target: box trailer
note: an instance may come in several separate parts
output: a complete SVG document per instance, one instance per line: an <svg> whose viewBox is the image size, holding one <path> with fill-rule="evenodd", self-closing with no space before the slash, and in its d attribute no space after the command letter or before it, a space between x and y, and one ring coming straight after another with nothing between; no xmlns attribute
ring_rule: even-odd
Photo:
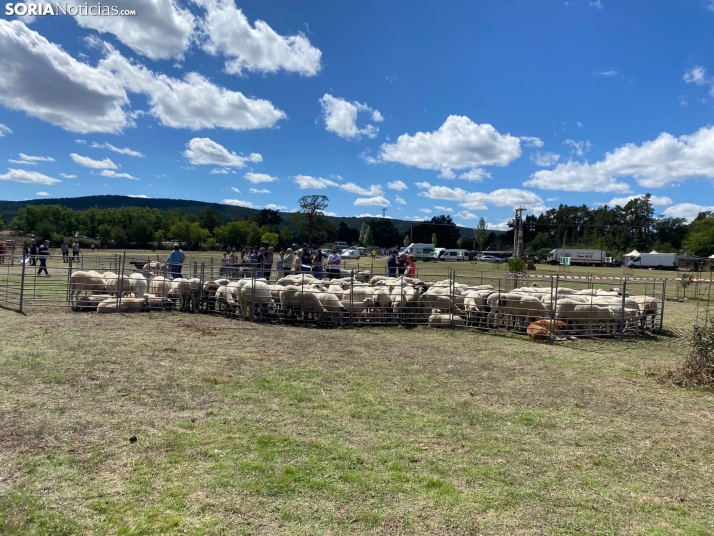
<svg viewBox="0 0 714 536"><path fill-rule="evenodd" d="M415 260L420 260L429 261L435 258L435 248L432 244L420 243L412 243L407 247L405 252L408 254L414 255Z"/></svg>
<svg viewBox="0 0 714 536"><path fill-rule="evenodd" d="M556 265L558 264L581 265L606 265L609 261L606 252L602 250L590 249L560 248L552 250L547 257L548 264ZM569 259L569 262L560 262L564 258Z"/></svg>
<svg viewBox="0 0 714 536"><path fill-rule="evenodd" d="M641 254L631 259L627 266L630 268L640 268L666 270L676 270L678 266L678 253L648 253L646 254Z"/></svg>

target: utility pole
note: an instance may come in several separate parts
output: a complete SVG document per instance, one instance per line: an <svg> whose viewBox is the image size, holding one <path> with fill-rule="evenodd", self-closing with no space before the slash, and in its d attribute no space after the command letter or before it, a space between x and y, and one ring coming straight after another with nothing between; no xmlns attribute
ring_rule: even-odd
<svg viewBox="0 0 714 536"><path fill-rule="evenodd" d="M383 218L387 217L386 216L387 207L383 207L382 210L383 214Z"/></svg>
<svg viewBox="0 0 714 536"><path fill-rule="evenodd" d="M516 209L515 225L514 230L514 258L521 258L523 254L523 221L522 214L525 208L521 207Z"/></svg>

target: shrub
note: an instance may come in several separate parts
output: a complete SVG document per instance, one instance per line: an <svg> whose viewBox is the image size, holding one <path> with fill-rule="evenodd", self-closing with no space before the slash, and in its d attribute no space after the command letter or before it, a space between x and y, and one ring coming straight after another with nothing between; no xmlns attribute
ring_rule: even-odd
<svg viewBox="0 0 714 536"><path fill-rule="evenodd" d="M516 258L511 258L508 262L508 266L509 272L516 273L524 272L526 268L526 264L524 260Z"/></svg>
<svg viewBox="0 0 714 536"><path fill-rule="evenodd" d="M695 325L692 333L688 342L689 351L682 365L676 370L671 372L670 375L675 383L686 387L693 386L710 386L714 385L714 325L710 324L703 325Z"/></svg>

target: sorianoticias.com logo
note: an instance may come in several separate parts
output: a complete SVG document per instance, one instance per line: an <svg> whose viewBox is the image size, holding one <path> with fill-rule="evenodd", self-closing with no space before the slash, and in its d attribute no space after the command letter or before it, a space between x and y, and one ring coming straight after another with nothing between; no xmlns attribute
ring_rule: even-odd
<svg viewBox="0 0 714 536"><path fill-rule="evenodd" d="M58 3L6 3L5 8L5 16L57 16L61 15L78 16L136 16L136 10L123 10L116 6L102 5L101 3L93 4L86 3L82 4L78 4Z"/></svg>

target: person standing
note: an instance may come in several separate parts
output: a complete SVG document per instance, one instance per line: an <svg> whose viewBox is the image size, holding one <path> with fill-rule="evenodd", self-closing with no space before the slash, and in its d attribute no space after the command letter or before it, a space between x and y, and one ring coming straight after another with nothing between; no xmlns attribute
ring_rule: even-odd
<svg viewBox="0 0 714 536"><path fill-rule="evenodd" d="M264 271L265 255L265 250L262 246L258 251L256 258L256 277L259 278L265 277L263 275Z"/></svg>
<svg viewBox="0 0 714 536"><path fill-rule="evenodd" d="M3 264L5 259L5 255L7 254L7 249L6 245L4 241L0 240L0 264Z"/></svg>
<svg viewBox="0 0 714 536"><path fill-rule="evenodd" d="M277 275L277 279L284 277L284 259L285 251L281 250L277 259L276 263Z"/></svg>
<svg viewBox="0 0 714 536"><path fill-rule="evenodd" d="M69 247L65 240L63 241L61 245L61 251L64 264L69 262Z"/></svg>
<svg viewBox="0 0 714 536"><path fill-rule="evenodd" d="M412 277L412 278L416 276L416 269L415 258L413 255L409 255L407 259L408 261L407 267L405 273L405 277Z"/></svg>
<svg viewBox="0 0 714 536"><path fill-rule="evenodd" d="M397 252L396 250L392 250L391 254L387 260L388 276L392 277L396 277L398 265Z"/></svg>
<svg viewBox="0 0 714 536"><path fill-rule="evenodd" d="M315 273L315 277L319 280L323 280L324 276L323 257L321 249L316 249L312 258L313 264L313 270Z"/></svg>
<svg viewBox="0 0 714 536"><path fill-rule="evenodd" d="M372 261L376 260L376 257L377 251L375 247L371 252Z"/></svg>
<svg viewBox="0 0 714 536"><path fill-rule="evenodd" d="M72 245L72 255L73 259L80 256L80 247L76 238Z"/></svg>
<svg viewBox="0 0 714 536"><path fill-rule="evenodd" d="M312 272L312 258L308 249L306 246L304 246L302 252L301 262L302 272Z"/></svg>
<svg viewBox="0 0 714 536"><path fill-rule="evenodd" d="M270 245L267 250L264 254L264 271L263 269L264 277L268 280L270 280L274 258L274 248Z"/></svg>
<svg viewBox="0 0 714 536"><path fill-rule="evenodd" d="M283 258L283 266L284 276L290 275L292 272L292 268L294 261L294 257L292 248L287 248L287 249Z"/></svg>
<svg viewBox="0 0 714 536"><path fill-rule="evenodd" d="M183 254L178 243L173 244L173 250L167 258L166 262L169 266L171 270L172 279L176 279L181 278L181 265L183 261Z"/></svg>
<svg viewBox="0 0 714 536"><path fill-rule="evenodd" d="M341 255L339 254L336 246L333 246L330 254L328 257L328 279L340 278L341 273Z"/></svg>
<svg viewBox="0 0 714 536"><path fill-rule="evenodd" d="M32 266L36 266L37 262L38 247L37 246L35 239L31 239L30 250L30 265Z"/></svg>
<svg viewBox="0 0 714 536"><path fill-rule="evenodd" d="M402 255L398 258L397 263L397 270L399 275L404 275L408 262L407 254L406 253L402 253Z"/></svg>
<svg viewBox="0 0 714 536"><path fill-rule="evenodd" d="M52 276L48 273L46 263L48 258L51 257L50 250L49 246L50 244L49 240L45 240L44 243L37 248L37 252L39 257L40 264L40 268L38 269L37 276L41 276L43 270L47 278Z"/></svg>
<svg viewBox="0 0 714 536"><path fill-rule="evenodd" d="M219 276L223 276L228 274L229 272L229 264L230 260L226 252L224 252L222 257L221 260L221 265L219 269ZM235 259L235 257L232 258Z"/></svg>

